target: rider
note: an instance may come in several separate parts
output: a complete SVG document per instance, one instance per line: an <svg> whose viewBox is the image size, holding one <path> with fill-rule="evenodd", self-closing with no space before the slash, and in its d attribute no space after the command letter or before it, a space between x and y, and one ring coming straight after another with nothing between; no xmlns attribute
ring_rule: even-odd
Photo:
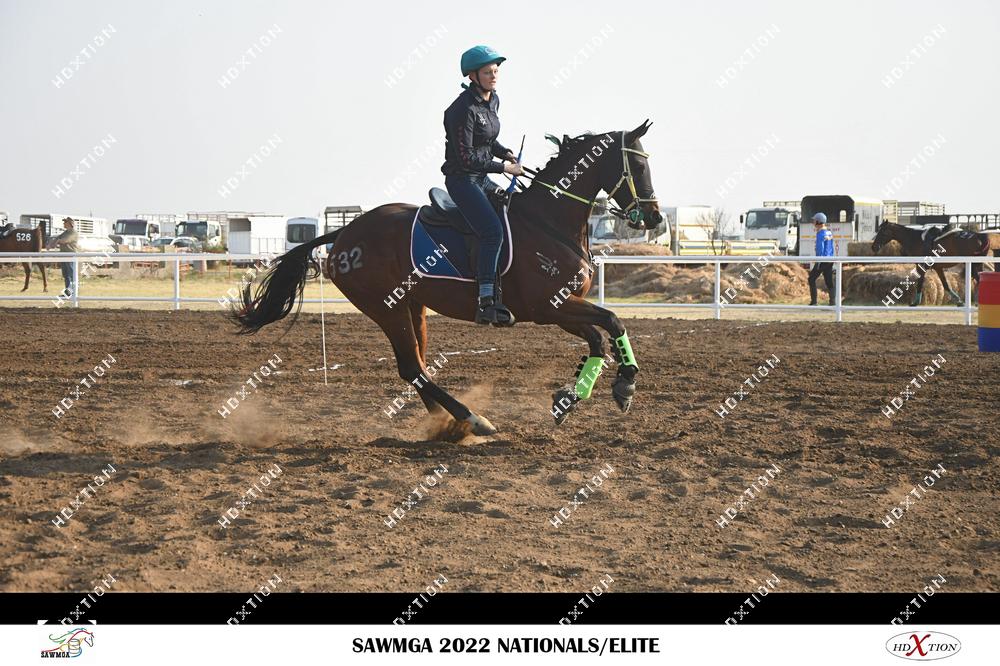
<svg viewBox="0 0 1000 666"><path fill-rule="evenodd" d="M464 90L446 110L444 116L446 135L445 161L441 168L449 194L480 241L477 264L478 306L475 318L476 323L509 326L514 324L514 316L501 302L497 282L497 265L503 237L502 222L486 195L486 187L496 188L487 173L506 173L516 177L524 173L512 151L497 142L500 126L498 116L499 100L496 90L499 65L506 59L490 47L480 45L465 51L461 58L462 76L468 75L471 85L462 84ZM493 161L494 156L504 161Z"/></svg>

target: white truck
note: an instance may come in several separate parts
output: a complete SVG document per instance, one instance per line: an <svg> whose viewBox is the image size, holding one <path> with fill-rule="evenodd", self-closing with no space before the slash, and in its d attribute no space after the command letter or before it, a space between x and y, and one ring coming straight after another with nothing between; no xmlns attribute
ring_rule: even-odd
<svg viewBox="0 0 1000 666"><path fill-rule="evenodd" d="M228 248L231 254L274 255L281 254L285 251L286 237L286 217L279 215L260 215L258 216L234 217L229 218Z"/></svg>
<svg viewBox="0 0 1000 666"><path fill-rule="evenodd" d="M134 219L156 223L159 227L159 232L161 237L175 237L181 235L177 233L177 225L186 219L186 215L182 213L139 213L134 216Z"/></svg>
<svg viewBox="0 0 1000 666"><path fill-rule="evenodd" d="M777 241L778 251L784 254L792 254L796 251L799 236L800 216L797 205L795 210L784 207L766 207L754 208L740 216L740 223L743 228L743 239L747 241Z"/></svg>
<svg viewBox="0 0 1000 666"><path fill-rule="evenodd" d="M670 246L671 234L669 225L664 223L651 230L635 230L627 226L627 222L609 214L591 216L588 222L591 247L608 243L627 244L652 244Z"/></svg>
<svg viewBox="0 0 1000 666"><path fill-rule="evenodd" d="M301 244L313 240L318 236L319 222L318 218L312 217L288 217L286 220L286 239L284 250L286 252Z"/></svg>
<svg viewBox="0 0 1000 666"><path fill-rule="evenodd" d="M154 241L160 237L160 224L142 219L120 219L115 222L111 239L119 245L126 245L129 251L142 251L144 247L148 247Z"/></svg>
<svg viewBox="0 0 1000 666"><path fill-rule="evenodd" d="M177 223L175 231L177 237L190 237L199 240L205 248L218 248L223 245L222 236L222 228L219 222L211 220L204 220L188 219Z"/></svg>

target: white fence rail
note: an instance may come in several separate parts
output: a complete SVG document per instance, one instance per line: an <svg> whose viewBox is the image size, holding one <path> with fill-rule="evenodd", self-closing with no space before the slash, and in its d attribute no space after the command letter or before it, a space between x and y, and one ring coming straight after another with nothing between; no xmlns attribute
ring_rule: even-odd
<svg viewBox="0 0 1000 666"><path fill-rule="evenodd" d="M971 325L976 306L972 301L972 287L971 268L973 263L993 263L997 258L986 256L936 257L939 263L964 264L964 302L962 306L922 306L844 305L842 300L843 264L922 264L928 257L871 256L831 257L768 255L766 263L803 263L820 261L833 263L835 271L834 305L768 304L747 304L723 302L721 291L721 264L745 264L762 263L763 257L718 255L687 256L595 256L598 269L598 305L611 308L643 308L712 309L716 319L721 319L722 309L738 309L831 311L837 322L842 321L843 311L889 310L893 307L902 307L910 311L929 311L956 310L964 312L966 325ZM194 253L158 254L154 253L42 253L0 253L0 264L74 262L74 289L70 300L76 308L81 301L171 302L175 310L179 310L182 303L215 302L221 299L181 296L180 264L196 261L259 261L262 256L243 254ZM713 301L704 303L642 303L610 302L605 299L605 268L606 264L710 264L714 266ZM80 296L79 266L93 259L100 259L104 262L173 262L173 297L126 296ZM50 296L0 295L0 301L24 301L53 300ZM324 299L331 303L348 303L346 298ZM321 303L321 299L304 299L304 303Z"/></svg>
<svg viewBox="0 0 1000 666"><path fill-rule="evenodd" d="M610 308L676 308L680 309L701 308L714 310L714 319L721 319L722 309L736 309L832 311L837 322L843 321L843 311L889 310L893 307L903 307L909 311L941 311L945 308L964 312L966 325L972 325L972 316L976 309L972 301L972 287L971 268L973 263L993 263L998 260L994 257L973 256L935 257L937 263L964 264L965 273L964 292L964 304L958 307L942 306L844 305L842 299L843 267L844 263L857 264L923 264L932 257L874 256L799 256L767 255L767 263L805 263L821 261L834 264L834 289L835 305L758 304L723 303L721 296L721 264L746 264L761 263L765 257L718 255L686 256L613 256L607 255L594 257L598 267L598 305ZM705 303L632 303L608 302L605 297L605 268L606 264L714 264L713 302Z"/></svg>
<svg viewBox="0 0 1000 666"><path fill-rule="evenodd" d="M261 255L216 253L99 253L38 252L32 253L0 253L0 264L29 262L62 264L71 261L74 265L74 276L72 294L66 301L78 308L81 301L160 302L172 303L175 310L179 310L182 303L218 302L222 298L192 297L181 297L181 264L198 261L255 262L267 257ZM92 296L80 295L80 265L90 263L123 263L127 262L160 263L173 262L173 297L151 296ZM50 296L0 295L0 301L36 301L41 300L56 301ZM303 303L348 303L347 298L314 299L303 299Z"/></svg>

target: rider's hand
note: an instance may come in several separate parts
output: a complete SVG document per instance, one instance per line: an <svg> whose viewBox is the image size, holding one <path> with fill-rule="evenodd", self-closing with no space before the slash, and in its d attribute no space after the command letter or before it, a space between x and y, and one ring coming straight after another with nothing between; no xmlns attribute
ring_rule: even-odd
<svg viewBox="0 0 1000 666"><path fill-rule="evenodd" d="M516 162L508 162L504 163L504 173L514 176L519 176L524 175L524 171L520 163Z"/></svg>
<svg viewBox="0 0 1000 666"><path fill-rule="evenodd" d="M512 150L508 150L504 156L502 161L511 162L516 162L517 159Z"/></svg>

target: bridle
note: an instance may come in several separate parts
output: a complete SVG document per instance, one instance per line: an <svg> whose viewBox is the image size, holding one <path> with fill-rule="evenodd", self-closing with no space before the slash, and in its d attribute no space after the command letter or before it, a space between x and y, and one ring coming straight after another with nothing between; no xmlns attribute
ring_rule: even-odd
<svg viewBox="0 0 1000 666"><path fill-rule="evenodd" d="M607 196L608 204L608 212L621 219L627 219L631 228L640 229L644 219L644 212L638 207L644 203L658 203L658 198L642 198L638 196L627 153L633 153L649 159L650 153L626 147L625 142L625 131L621 131L621 151L623 162L623 168L622 175ZM596 196L590 200L585 199L556 186L539 180L536 176L539 172L533 169L523 168L529 177L535 182L561 195L588 205L592 210L597 201ZM623 209L612 208L611 203L615 194L621 188L623 184L627 184L633 200Z"/></svg>

